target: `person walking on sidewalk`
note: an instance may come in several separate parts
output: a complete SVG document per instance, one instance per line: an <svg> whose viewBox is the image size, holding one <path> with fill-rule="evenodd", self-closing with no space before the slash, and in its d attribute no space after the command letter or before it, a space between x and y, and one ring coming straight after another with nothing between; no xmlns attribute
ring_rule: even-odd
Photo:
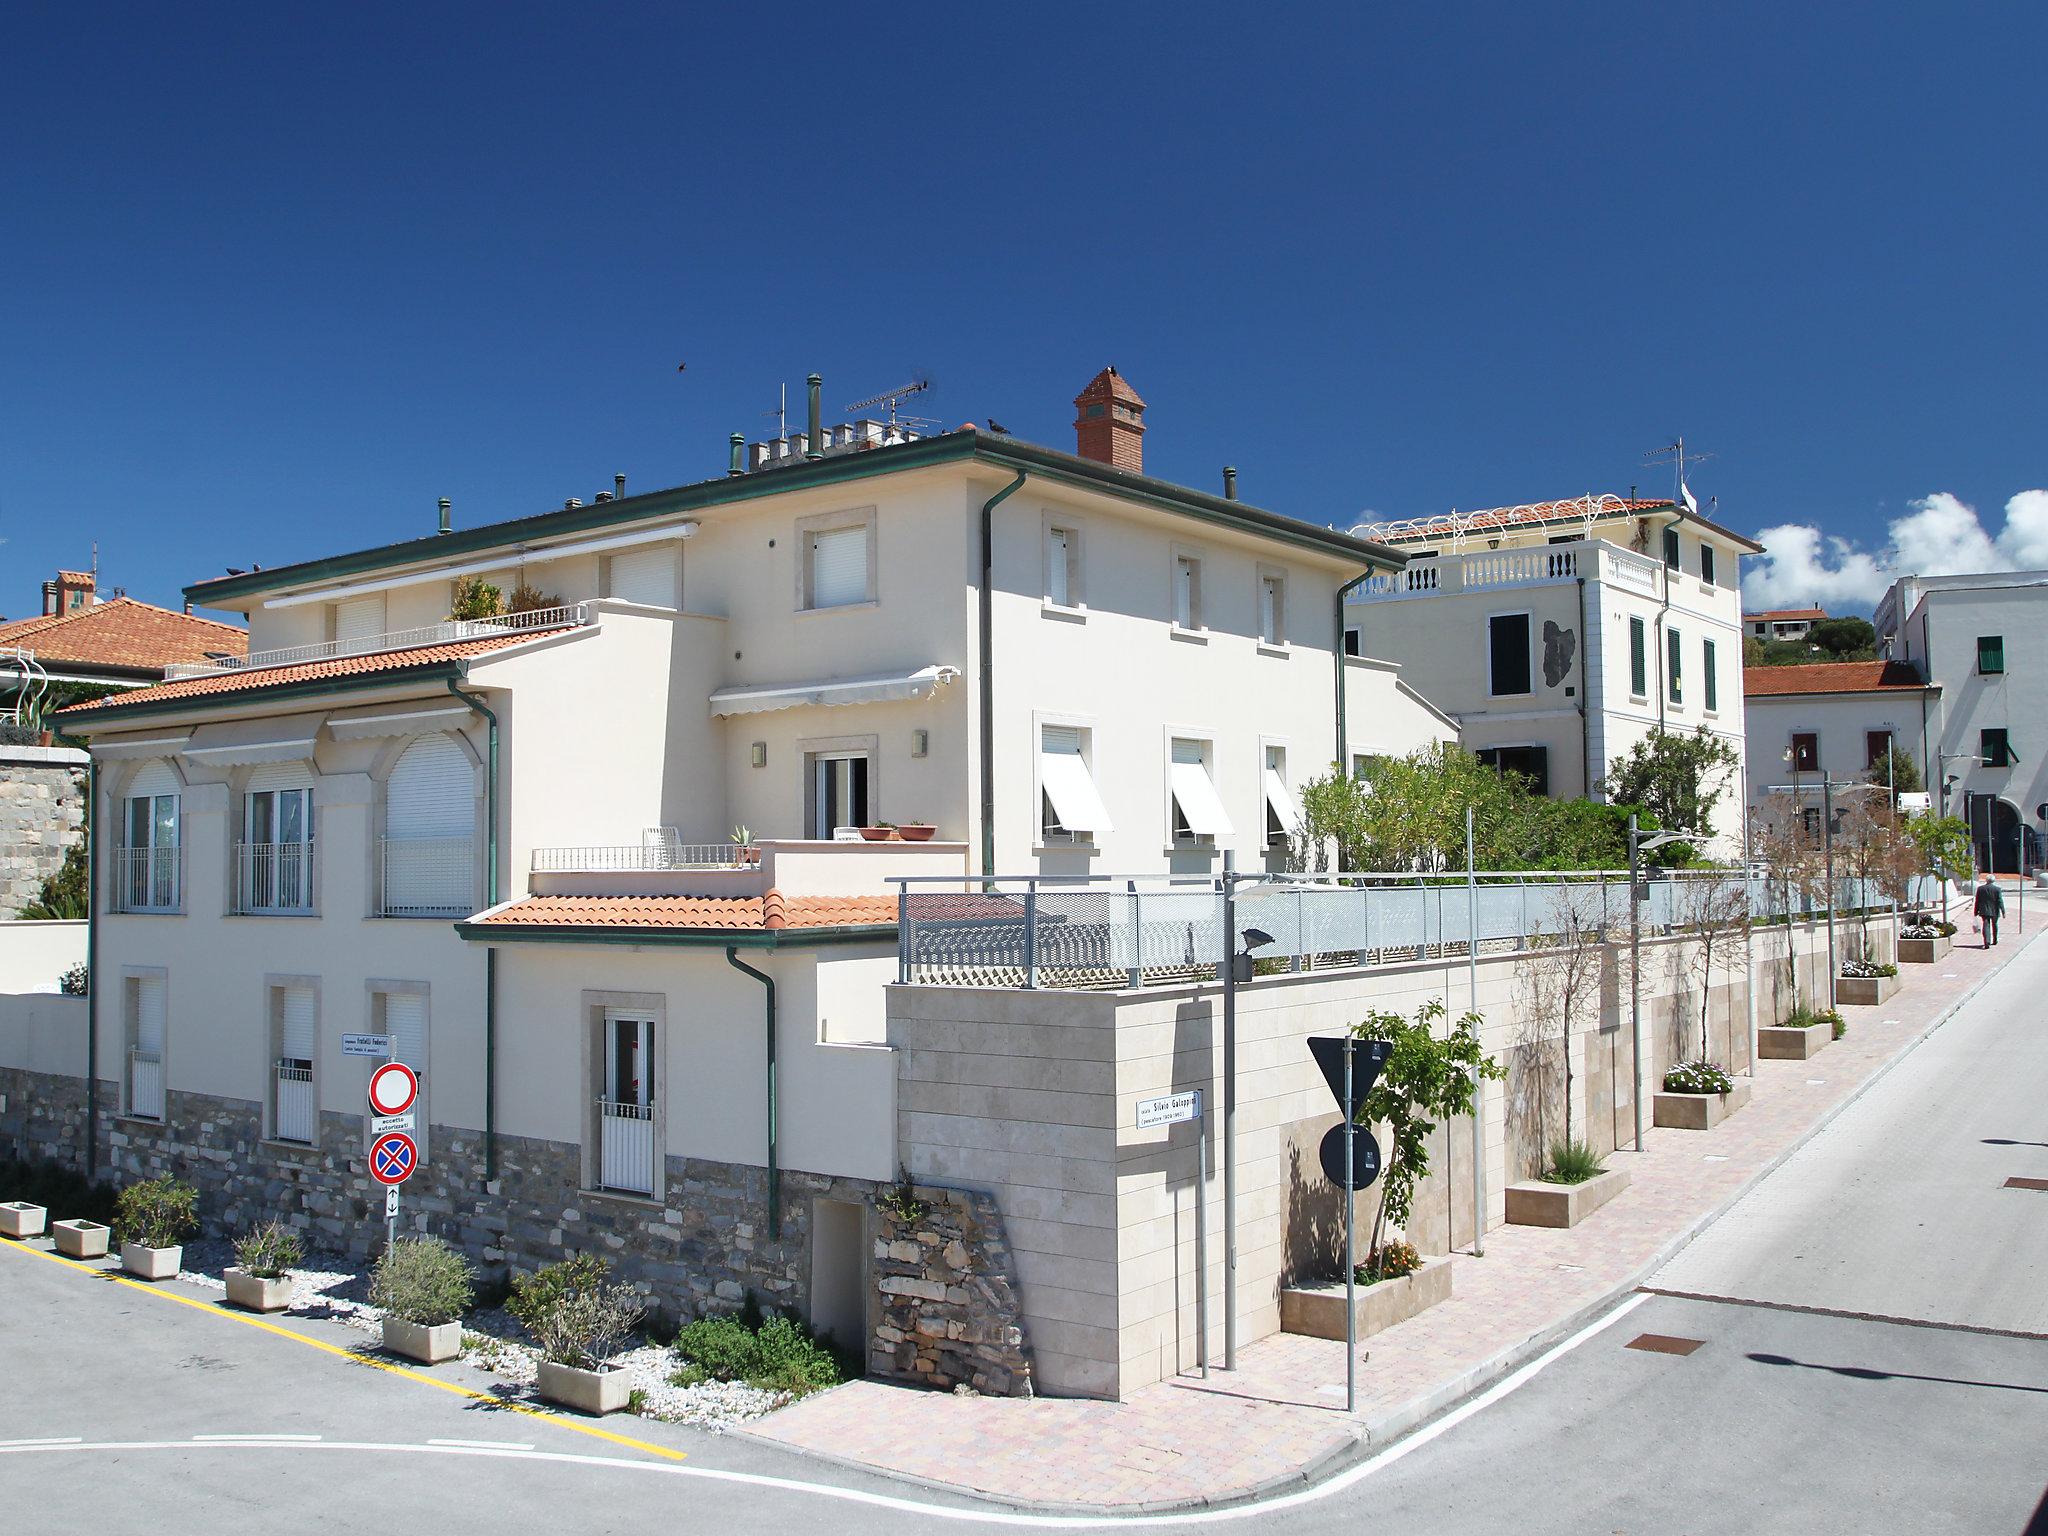
<svg viewBox="0 0 2048 1536"><path fill-rule="evenodd" d="M1996 946L1999 921L2003 914L2004 906L2002 891L1988 871L1974 894L1974 910L1982 929L1984 948Z"/></svg>

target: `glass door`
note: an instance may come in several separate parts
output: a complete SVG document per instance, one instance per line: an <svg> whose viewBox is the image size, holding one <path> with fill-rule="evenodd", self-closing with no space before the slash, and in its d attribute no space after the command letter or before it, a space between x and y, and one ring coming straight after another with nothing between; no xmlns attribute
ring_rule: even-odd
<svg viewBox="0 0 2048 1536"><path fill-rule="evenodd" d="M809 836L820 839L832 839L839 828L869 825L868 758L865 753L817 753L813 758Z"/></svg>

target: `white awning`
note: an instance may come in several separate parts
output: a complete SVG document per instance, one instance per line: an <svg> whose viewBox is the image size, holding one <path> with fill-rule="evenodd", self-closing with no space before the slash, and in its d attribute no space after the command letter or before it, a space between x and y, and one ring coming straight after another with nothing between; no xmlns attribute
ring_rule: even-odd
<svg viewBox="0 0 2048 1536"><path fill-rule="evenodd" d="M203 725L195 729L180 755L190 760L210 766L237 766L298 761L310 758L325 714L314 714Z"/></svg>
<svg viewBox="0 0 2048 1536"><path fill-rule="evenodd" d="M1190 831L1197 835L1228 836L1233 831L1205 766L1199 762L1175 761L1170 766L1170 780L1173 797Z"/></svg>
<svg viewBox="0 0 2048 1536"><path fill-rule="evenodd" d="M1104 832L1113 830L1113 823L1078 746L1069 749L1048 730L1040 758L1041 786L1050 800L1059 825L1069 831Z"/></svg>
<svg viewBox="0 0 2048 1536"><path fill-rule="evenodd" d="M131 760L169 756L182 750L190 738L190 732L181 731L174 734L133 737L109 737L93 742L92 754L103 761Z"/></svg>
<svg viewBox="0 0 2048 1536"><path fill-rule="evenodd" d="M1292 833L1302 819L1301 808L1290 786L1286 783L1278 769L1268 765L1263 771L1264 794L1268 805L1284 830Z"/></svg>
<svg viewBox="0 0 2048 1536"><path fill-rule="evenodd" d="M460 728L472 718L473 711L465 704L446 697L439 699L368 707L339 713L328 717L329 732L336 741L355 741L399 737Z"/></svg>
<svg viewBox="0 0 2048 1536"><path fill-rule="evenodd" d="M728 716L806 706L834 706L925 699L961 675L958 668L934 664L906 674L894 673L774 687L734 687L719 689L710 695L710 713L714 716Z"/></svg>

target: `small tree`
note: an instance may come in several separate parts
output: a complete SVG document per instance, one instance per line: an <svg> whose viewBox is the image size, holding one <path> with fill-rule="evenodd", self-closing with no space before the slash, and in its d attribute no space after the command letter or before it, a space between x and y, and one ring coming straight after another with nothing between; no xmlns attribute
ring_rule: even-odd
<svg viewBox="0 0 2048 1536"><path fill-rule="evenodd" d="M502 589L486 581L479 574L460 578L454 583L450 613L450 620L475 620L499 616L504 610Z"/></svg>
<svg viewBox="0 0 2048 1536"><path fill-rule="evenodd" d="M1733 746L1703 725L1690 733L1658 728L1638 741L1610 772L1604 785L1609 801L1643 806L1665 827L1681 831L1708 829L1713 811L1729 787L1740 760Z"/></svg>
<svg viewBox="0 0 2048 1536"><path fill-rule="evenodd" d="M533 586L522 582L511 594L504 611L509 614L519 614L563 607L560 594L545 593Z"/></svg>
<svg viewBox="0 0 2048 1536"><path fill-rule="evenodd" d="M1940 874L1943 879L1970 880L1974 875L1974 846L1969 827L1961 818L1925 814L1909 818L1904 825L1904 832L1919 853L1923 868Z"/></svg>
<svg viewBox="0 0 2048 1536"><path fill-rule="evenodd" d="M1894 742L1878 757L1866 774L1866 781L1877 786L1888 786L1896 802L1896 795L1920 792L1925 786L1918 766L1909 754L1901 751Z"/></svg>
<svg viewBox="0 0 2048 1536"><path fill-rule="evenodd" d="M1545 1050L1551 1037L1559 1040L1562 1054L1563 1142L1573 1143L1573 1096L1572 1039L1590 1023L1597 1023L1603 967L1604 938L1599 887L1567 884L1556 887L1540 929L1532 934L1521 965L1522 985L1538 1047ZM1551 1140L1542 1134L1545 1127L1539 1088L1538 1128L1540 1144L1548 1149Z"/></svg>
<svg viewBox="0 0 2048 1536"><path fill-rule="evenodd" d="M1483 1020L1473 1012L1460 1017L1441 1040L1433 1035L1433 1025L1448 1012L1440 1000L1431 1000L1420 1007L1412 1020L1398 1013L1373 1011L1351 1031L1356 1038L1391 1041L1392 1050L1387 1063L1361 1102L1359 1124L1385 1123L1389 1133L1380 1178L1380 1195L1368 1248L1367 1265L1380 1250L1389 1223L1406 1228L1417 1184L1429 1173L1428 1139L1443 1119L1474 1112L1477 1079L1502 1079L1505 1070L1482 1050L1479 1033Z"/></svg>
<svg viewBox="0 0 2048 1536"><path fill-rule="evenodd" d="M1820 620L1812 624L1806 638L1824 653L1827 661L1867 660L1873 658L1876 639L1874 627L1870 621L1860 617L1847 616Z"/></svg>
<svg viewBox="0 0 2048 1536"><path fill-rule="evenodd" d="M1690 932L1692 942L1685 952L1686 971L1700 987L1699 1060L1710 1059L1709 1024L1713 983L1718 973L1724 975L1743 945L1750 919L1747 885L1729 872L1683 880L1675 892L1677 922Z"/></svg>

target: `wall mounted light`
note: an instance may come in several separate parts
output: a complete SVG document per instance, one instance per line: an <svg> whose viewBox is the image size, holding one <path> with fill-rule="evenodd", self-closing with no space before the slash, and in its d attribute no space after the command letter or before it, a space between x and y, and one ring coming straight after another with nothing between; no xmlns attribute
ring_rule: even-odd
<svg viewBox="0 0 2048 1536"><path fill-rule="evenodd" d="M765 767L767 759L767 749L765 741L754 741L751 746L751 764L756 769Z"/></svg>

